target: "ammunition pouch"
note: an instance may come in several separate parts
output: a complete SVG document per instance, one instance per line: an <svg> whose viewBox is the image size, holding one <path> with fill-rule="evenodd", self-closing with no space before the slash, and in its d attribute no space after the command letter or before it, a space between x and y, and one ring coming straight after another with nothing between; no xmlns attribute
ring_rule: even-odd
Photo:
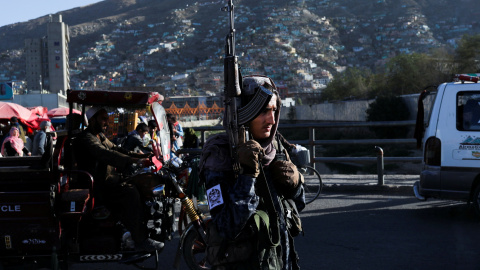
<svg viewBox="0 0 480 270"><path fill-rule="evenodd" d="M250 219L238 236L233 240L229 240L222 237L218 232L215 224L210 223L207 229L207 261L213 266L224 266L226 269L233 268L233 265L243 265L250 269L265 269L260 266L273 261L269 259L273 256L276 262L275 267L278 267L278 257L274 249L280 244L280 235L278 226L270 226L269 218L266 212L258 210Z"/></svg>
<svg viewBox="0 0 480 270"><path fill-rule="evenodd" d="M287 229L292 237L298 236L301 232L303 236L303 230L300 216L294 201L291 199L282 199L283 209L284 207L286 221L287 225Z"/></svg>

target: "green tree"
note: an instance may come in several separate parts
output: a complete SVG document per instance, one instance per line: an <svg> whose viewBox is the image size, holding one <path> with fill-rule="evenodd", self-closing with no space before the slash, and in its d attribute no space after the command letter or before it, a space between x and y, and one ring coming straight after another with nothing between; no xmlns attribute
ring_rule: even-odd
<svg viewBox="0 0 480 270"><path fill-rule="evenodd" d="M389 89L387 85L387 81L386 74L384 73L375 73L377 74L372 74L368 79L370 87L368 90L368 94L367 99L372 99L378 96L380 96L384 95L385 89Z"/></svg>
<svg viewBox="0 0 480 270"><path fill-rule="evenodd" d="M435 67L434 71L436 72L432 79L433 82L429 85L437 85L444 82L451 81L452 77L452 73L453 74L458 72L455 71L458 65L454 61L455 55L453 48L441 47L443 48L438 48L432 49L429 55L434 61Z"/></svg>
<svg viewBox="0 0 480 270"><path fill-rule="evenodd" d="M371 71L365 68L364 69L354 68L348 68L345 72L338 74L327 86L322 92L321 96L321 100L327 101L338 100L342 100L346 98L365 98L368 96L369 82L369 76L371 75Z"/></svg>
<svg viewBox="0 0 480 270"><path fill-rule="evenodd" d="M456 50L455 59L458 64L458 68L455 73L475 73L480 71L479 60L480 62L480 34L475 35L464 35L459 43L459 45Z"/></svg>
<svg viewBox="0 0 480 270"><path fill-rule="evenodd" d="M426 54L412 53L414 54L402 54L390 59L386 66L385 76L387 81L387 90L389 92L384 94L401 95L417 93L426 86L433 84L438 84L437 80L439 72L434 68L436 67L435 60Z"/></svg>
<svg viewBox="0 0 480 270"><path fill-rule="evenodd" d="M378 87L371 90L375 92L375 96L390 95L401 95L417 93L429 85L437 85L451 79L451 75L453 66L453 56L443 49L435 49L430 55L421 53L405 54L398 55L387 62L383 75L375 74L378 78L374 84ZM380 84L380 80L384 80L384 85Z"/></svg>
<svg viewBox="0 0 480 270"><path fill-rule="evenodd" d="M432 50L432 55L416 53L410 54L401 54L390 59L385 66L384 70L380 70L376 73L372 73L367 69L350 68L335 77L322 92L321 100L341 100L352 97L357 98L366 98L370 99L379 96L394 96L417 93L429 85L436 85L449 80L454 66L453 55L442 49Z"/></svg>

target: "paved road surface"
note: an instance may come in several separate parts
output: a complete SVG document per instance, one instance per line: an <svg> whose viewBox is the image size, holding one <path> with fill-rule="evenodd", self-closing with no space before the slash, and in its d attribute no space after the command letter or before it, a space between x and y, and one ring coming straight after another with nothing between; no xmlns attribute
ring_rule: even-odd
<svg viewBox="0 0 480 270"><path fill-rule="evenodd" d="M365 176L335 176L322 176L326 185L325 192L302 212L302 218L306 234L296 238L298 251L301 255L302 270L332 269L480 269L480 236L478 232L480 220L465 203L435 200L421 202L412 197L411 186L418 176L385 176L385 187L377 187L377 175ZM178 241L178 237L167 243L164 251L160 256L162 263L160 269L171 269ZM135 269L126 265L97 263L85 265L72 265L71 269ZM186 265L182 261L179 269L186 269ZM147 265L153 265L151 259Z"/></svg>
<svg viewBox="0 0 480 270"><path fill-rule="evenodd" d="M404 195L396 193L380 193L375 192L327 192L302 212L302 218L306 232L305 237L297 237L297 244L302 260L302 269L312 270L317 269L453 269L480 269L480 237L478 233L480 221L471 208L464 203L450 201L430 200L421 203L411 195Z"/></svg>

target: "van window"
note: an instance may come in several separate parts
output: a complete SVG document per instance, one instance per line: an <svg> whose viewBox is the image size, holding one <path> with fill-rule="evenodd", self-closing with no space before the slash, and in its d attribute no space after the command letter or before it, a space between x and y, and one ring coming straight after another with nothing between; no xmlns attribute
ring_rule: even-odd
<svg viewBox="0 0 480 270"><path fill-rule="evenodd" d="M456 119L457 125L457 129L461 131L480 131L480 92L476 91L466 91L462 92L458 92L457 97Z"/></svg>

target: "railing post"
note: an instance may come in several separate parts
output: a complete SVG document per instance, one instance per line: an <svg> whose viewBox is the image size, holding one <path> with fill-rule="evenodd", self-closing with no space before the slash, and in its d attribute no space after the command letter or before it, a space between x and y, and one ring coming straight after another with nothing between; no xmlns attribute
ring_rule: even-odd
<svg viewBox="0 0 480 270"><path fill-rule="evenodd" d="M379 146L375 146L375 148L377 151L377 166L378 180L378 184L379 186L383 186L384 184L384 161L383 157L384 157L383 149L380 147Z"/></svg>
<svg viewBox="0 0 480 270"><path fill-rule="evenodd" d="M315 137L315 128L313 127L309 127L309 139L310 157L310 162L312 167L315 168L315 160L314 162L315 156L315 143L314 145Z"/></svg>
<svg viewBox="0 0 480 270"><path fill-rule="evenodd" d="M202 149L205 143L205 130L201 130L201 143Z"/></svg>

